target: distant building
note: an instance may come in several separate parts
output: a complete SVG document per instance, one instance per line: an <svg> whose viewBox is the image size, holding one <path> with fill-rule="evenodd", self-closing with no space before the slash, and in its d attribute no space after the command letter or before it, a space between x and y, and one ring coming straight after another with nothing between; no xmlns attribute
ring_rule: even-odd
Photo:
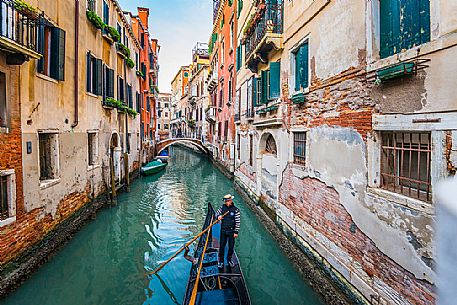
<svg viewBox="0 0 457 305"><path fill-rule="evenodd" d="M157 132L156 132L158 139L163 140L167 139L171 137L170 130L171 132L170 125L172 113L171 108L171 93L159 93L158 95L156 108L157 114L156 113L157 121Z"/></svg>

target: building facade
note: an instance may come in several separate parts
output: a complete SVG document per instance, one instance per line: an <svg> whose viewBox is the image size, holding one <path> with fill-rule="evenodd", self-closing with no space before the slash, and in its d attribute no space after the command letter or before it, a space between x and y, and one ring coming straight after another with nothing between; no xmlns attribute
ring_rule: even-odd
<svg viewBox="0 0 457 305"><path fill-rule="evenodd" d="M171 138L171 133L170 125L172 113L171 102L171 93L160 93L158 94L156 110L157 108L157 136L159 140L163 140Z"/></svg>
<svg viewBox="0 0 457 305"><path fill-rule="evenodd" d="M123 12L116 0L58 1L28 1L29 6L15 6L12 1L2 0L0 4L2 11L11 11L17 18L7 18L4 14L0 15L2 31L0 42L2 49L0 67L0 82L6 90L0 91L0 132L1 148L10 150L1 153L0 166L1 197L0 242L2 249L0 256L0 266L5 264L42 239L50 232L80 209L89 205L100 195L111 192L112 195L127 183L131 174L138 170L141 163L140 99L142 91L136 58L142 47L133 30L135 17L129 13ZM17 36L24 23L32 27L28 33L38 33L30 36Z"/></svg>
<svg viewBox="0 0 457 305"><path fill-rule="evenodd" d="M188 132L187 127L187 95L189 76L189 66L181 66L171 83L172 94L171 99L171 104L173 115L170 123L171 125L171 131L172 137L186 137Z"/></svg>
<svg viewBox="0 0 457 305"><path fill-rule="evenodd" d="M211 143L214 159L230 172L234 172L235 139L234 94L236 86L236 73L235 69L237 42L236 36L238 18L236 16L238 1L231 1L221 0L213 2L213 28L209 44L210 62L210 72L208 78L208 92L210 96L211 105L208 109L208 119L210 123Z"/></svg>
<svg viewBox="0 0 457 305"><path fill-rule="evenodd" d="M238 18L238 38L242 46L238 51L237 98L237 145L235 182L274 216L277 223L307 254L327 266L326 271L351 291L351 296L363 302L378 304L434 304L436 300L436 286L434 233L436 200L434 190L438 181L455 174L457 121L456 89L446 76L455 73L457 66L451 58L456 51L455 36L457 25L454 16L457 7L447 2L420 1L420 6L408 1L397 6L395 1L265 1L244 2Z"/></svg>

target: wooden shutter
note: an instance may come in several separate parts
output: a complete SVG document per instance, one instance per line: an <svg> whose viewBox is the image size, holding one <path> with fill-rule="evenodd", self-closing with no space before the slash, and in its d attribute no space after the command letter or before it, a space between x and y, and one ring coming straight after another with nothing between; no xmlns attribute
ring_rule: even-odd
<svg viewBox="0 0 457 305"><path fill-rule="evenodd" d="M96 87L94 91L94 94L98 95L102 95L103 82L102 69L102 60L100 59L96 59L95 62L95 73Z"/></svg>
<svg viewBox="0 0 457 305"><path fill-rule="evenodd" d="M271 63L270 64L270 75L269 80L270 84L269 89L269 98L271 99L275 99L280 97L280 62L273 62Z"/></svg>
<svg viewBox="0 0 457 305"><path fill-rule="evenodd" d="M261 71L261 86L260 90L261 92L261 96L260 103L263 104L267 103L268 84L268 70L263 70L265 71Z"/></svg>
<svg viewBox="0 0 457 305"><path fill-rule="evenodd" d="M86 57L86 82L87 92L91 92L92 90L91 86L92 82L91 65L91 56L90 52L87 52Z"/></svg>
<svg viewBox="0 0 457 305"><path fill-rule="evenodd" d="M257 107L259 101L258 100L258 85L259 79L254 77L252 79L252 108Z"/></svg>
<svg viewBox="0 0 457 305"><path fill-rule="evenodd" d="M107 83L108 87L107 93L108 97L114 98L114 70L107 68L108 72L108 79Z"/></svg>
<svg viewBox="0 0 457 305"><path fill-rule="evenodd" d="M304 88L307 88L309 83L308 77L308 43L305 43L300 47L295 55L295 91L299 91Z"/></svg>
<svg viewBox="0 0 457 305"><path fill-rule="evenodd" d="M40 18L38 26L38 52L43 55L38 61L37 66L37 70L39 73L43 73L44 67L44 58L45 32L45 20L42 18Z"/></svg>
<svg viewBox="0 0 457 305"><path fill-rule="evenodd" d="M65 41L66 33L61 29L54 26L51 30L51 55L50 53L51 58L50 77L60 81L64 81L65 63Z"/></svg>

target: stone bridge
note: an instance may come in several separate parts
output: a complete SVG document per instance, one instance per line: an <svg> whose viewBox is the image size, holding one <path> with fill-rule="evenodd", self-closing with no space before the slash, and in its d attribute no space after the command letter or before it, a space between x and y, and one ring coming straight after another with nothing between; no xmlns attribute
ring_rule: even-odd
<svg viewBox="0 0 457 305"><path fill-rule="evenodd" d="M176 143L185 143L190 144L194 146L202 152L208 155L212 155L212 154L208 149L208 148L204 146L202 141L198 139L192 138L174 138L170 139L166 139L156 143L156 149L155 147L156 156L160 154L160 152L167 148L168 147Z"/></svg>

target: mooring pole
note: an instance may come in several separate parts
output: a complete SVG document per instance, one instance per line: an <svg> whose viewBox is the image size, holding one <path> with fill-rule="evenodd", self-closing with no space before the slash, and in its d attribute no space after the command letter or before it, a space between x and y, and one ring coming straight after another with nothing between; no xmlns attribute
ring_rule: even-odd
<svg viewBox="0 0 457 305"><path fill-rule="evenodd" d="M114 153L112 152L111 151L110 158L110 168L111 186L111 202L114 203L116 196L115 175L114 170L114 159L113 161L114 155L113 157Z"/></svg>
<svg viewBox="0 0 457 305"><path fill-rule="evenodd" d="M129 158L128 153L124 153L124 162L125 180L125 187L127 192L131 191L130 190L129 187L130 183L129 168Z"/></svg>

